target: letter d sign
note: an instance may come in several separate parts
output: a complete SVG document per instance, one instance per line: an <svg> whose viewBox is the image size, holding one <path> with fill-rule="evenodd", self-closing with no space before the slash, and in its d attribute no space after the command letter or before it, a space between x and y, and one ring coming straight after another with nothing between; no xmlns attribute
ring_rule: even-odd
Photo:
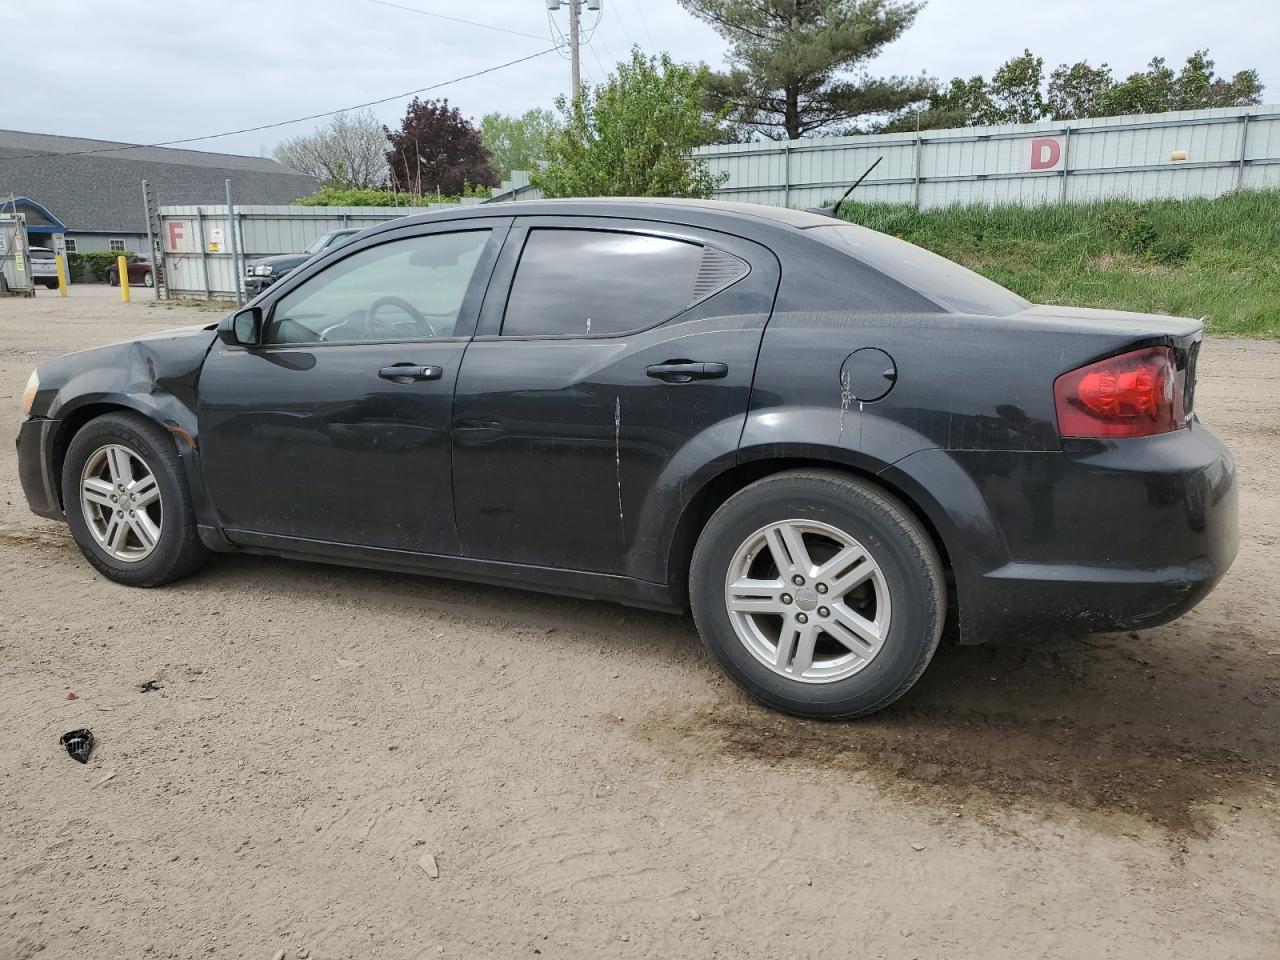
<svg viewBox="0 0 1280 960"><path fill-rule="evenodd" d="M1061 158L1061 144L1054 138L1036 138L1031 141L1031 155L1030 170L1042 170L1052 168L1058 164Z"/></svg>

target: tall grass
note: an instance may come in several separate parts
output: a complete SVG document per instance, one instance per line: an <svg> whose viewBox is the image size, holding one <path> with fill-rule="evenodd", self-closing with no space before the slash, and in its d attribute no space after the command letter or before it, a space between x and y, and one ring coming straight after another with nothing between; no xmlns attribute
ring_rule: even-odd
<svg viewBox="0 0 1280 960"><path fill-rule="evenodd" d="M1280 190L1233 193L1219 198L1138 202L1116 200L1080 205L1056 205L1037 207L961 206L925 211L898 205L844 203L841 217L903 238L976 270L1034 302L1111 308L1207 318L1206 329L1212 333L1280 339Z"/></svg>

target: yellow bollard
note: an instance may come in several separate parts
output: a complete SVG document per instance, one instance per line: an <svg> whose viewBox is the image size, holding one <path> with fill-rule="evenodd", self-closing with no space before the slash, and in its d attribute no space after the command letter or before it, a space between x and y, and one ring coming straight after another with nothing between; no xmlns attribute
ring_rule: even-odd
<svg viewBox="0 0 1280 960"><path fill-rule="evenodd" d="M130 292L126 259L123 255L117 257L118 276L121 292L121 302L130 302Z"/></svg>
<svg viewBox="0 0 1280 960"><path fill-rule="evenodd" d="M58 281L59 296L65 298L68 294L68 285L67 274L63 255L59 254L55 258Z"/></svg>

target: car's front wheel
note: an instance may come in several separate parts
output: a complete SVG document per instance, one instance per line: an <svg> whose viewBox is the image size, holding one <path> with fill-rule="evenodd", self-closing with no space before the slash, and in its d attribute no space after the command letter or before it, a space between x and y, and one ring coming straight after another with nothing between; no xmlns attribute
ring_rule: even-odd
<svg viewBox="0 0 1280 960"><path fill-rule="evenodd" d="M936 650L945 618L946 590L941 561L928 534L905 506L875 486L852 477L829 471L791 471L768 476L733 495L715 512L700 535L691 564L690 595L695 622L710 652L733 680L758 701L785 712L812 718L851 718L880 710L905 693L922 673Z"/></svg>
<svg viewBox="0 0 1280 960"><path fill-rule="evenodd" d="M151 272L144 273L143 282L146 288L150 288L154 287L154 278Z"/></svg>
<svg viewBox="0 0 1280 960"><path fill-rule="evenodd" d="M90 421L73 436L64 460L61 479L64 508L73 537L90 563L110 579L131 586L150 587L164 584L194 572L206 559L207 552L199 540L187 480L173 442L155 424L138 415L113 412Z"/></svg>

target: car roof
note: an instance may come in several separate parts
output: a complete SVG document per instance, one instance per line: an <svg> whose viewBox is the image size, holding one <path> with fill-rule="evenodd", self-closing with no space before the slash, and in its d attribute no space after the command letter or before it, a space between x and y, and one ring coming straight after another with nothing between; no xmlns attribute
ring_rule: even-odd
<svg viewBox="0 0 1280 960"><path fill-rule="evenodd" d="M607 216L706 223L710 220L743 221L801 229L832 224L831 218L808 212L779 207L719 200L635 197L545 199L474 204L408 217L401 223L502 216Z"/></svg>

